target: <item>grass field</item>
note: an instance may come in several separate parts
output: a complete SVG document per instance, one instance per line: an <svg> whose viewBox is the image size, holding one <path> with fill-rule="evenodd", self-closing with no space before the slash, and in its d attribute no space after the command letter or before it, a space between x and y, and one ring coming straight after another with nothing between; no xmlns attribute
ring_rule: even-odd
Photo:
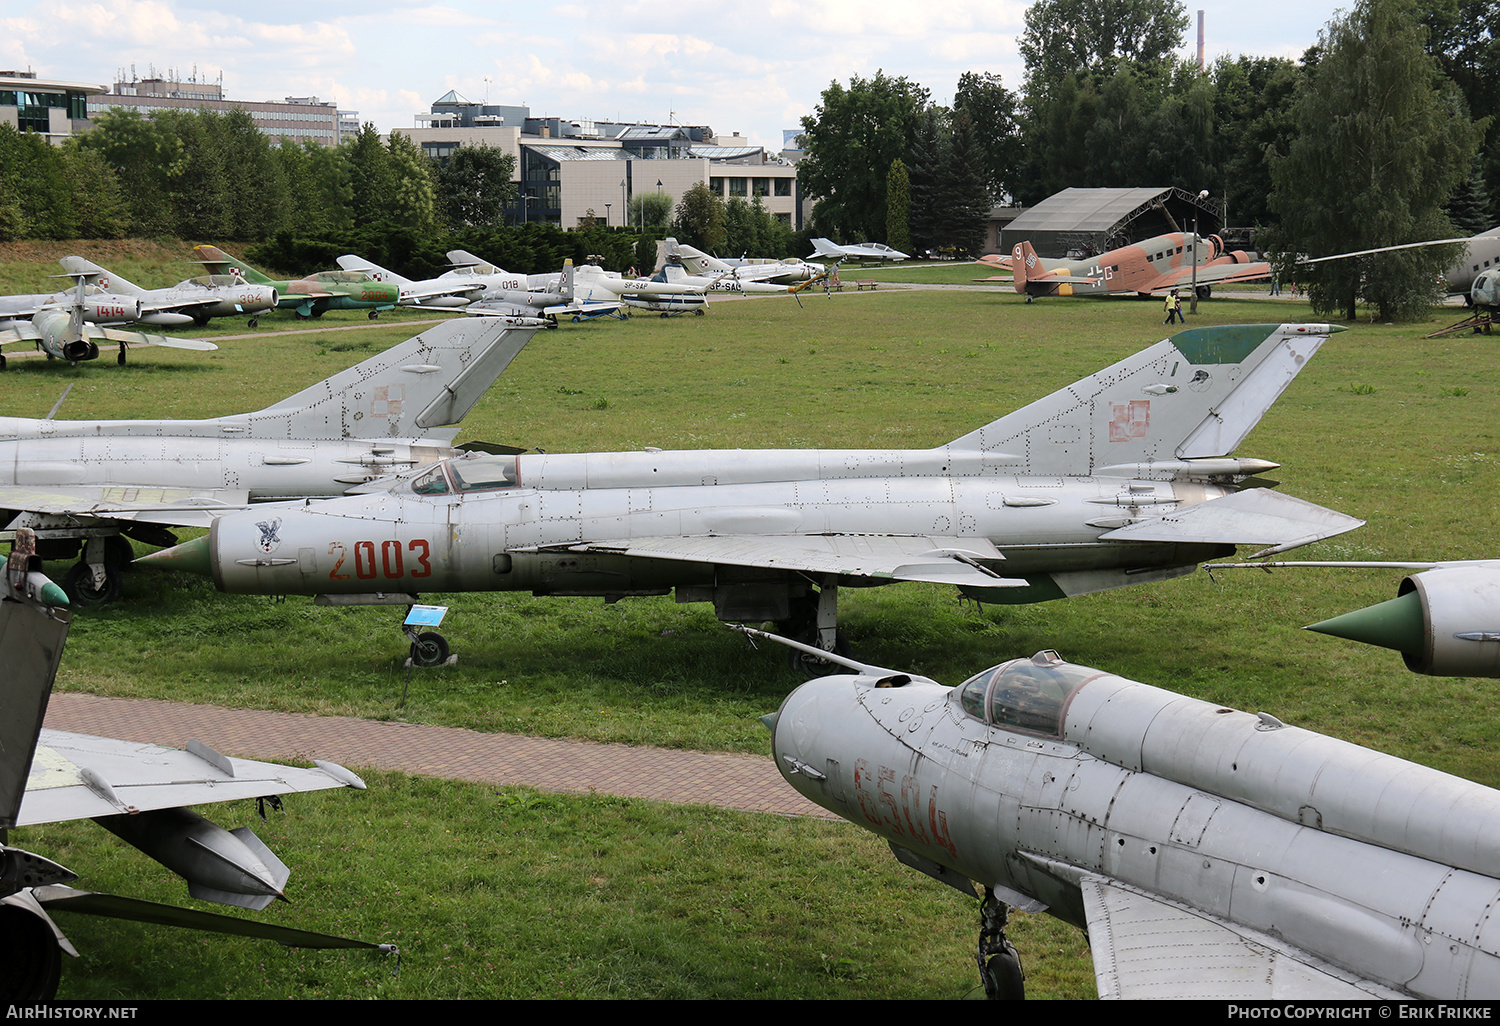
<svg viewBox="0 0 1500 1026"><path fill-rule="evenodd" d="M579 799L378 775L368 793L300 797L263 837L294 868L295 924L406 945L399 979L377 960L220 941L129 924L65 923L86 959L64 970L68 996L417 997L615 996L958 997L973 990L974 908L953 892L895 864L882 843L849 827L599 798ZM459 435L562 452L637 448L922 447L943 443L1162 338L1159 303L1129 299L1025 301L1009 291L881 289L873 293L714 302L706 318L603 320L540 334L467 419ZM618 603L499 594L431 596L452 607L444 626L461 662L417 677L404 709L395 709L404 679L398 609L329 610L306 601L219 596L203 579L136 572L127 579L125 603L78 617L58 685L63 689L713 750L765 752L767 737L757 721L799 682L776 652L751 652L702 606L648 598ZM1049 647L1076 661L1362 743L1500 787L1493 684L1409 675L1397 655L1302 632L1301 625L1394 596L1398 571L1206 575L1030 607L974 607L947 588L913 585L843 592L841 625L859 657L956 683L988 664ZM1283 491L1369 520L1365 529L1295 553L1292 558L1453 558L1488 555L1499 466L1494 341L1480 337L1421 338L1458 315L1442 310L1427 325L1359 325L1330 339L1238 452L1279 462ZM127 368L15 360L0 378L0 411L42 417L71 382L60 417L210 416L262 407L413 333L388 314L373 328L358 314L328 314L313 333L225 339L215 354L140 350ZM87 886L176 901L184 897L165 871L89 824L17 833L16 839L83 871ZM1038 915L1013 929L1035 996L1090 996L1094 985L1080 934ZM1305 303L1213 299L1194 325L1308 319ZM222 324L203 337L245 334L243 323ZM261 329L307 327L276 314Z"/></svg>

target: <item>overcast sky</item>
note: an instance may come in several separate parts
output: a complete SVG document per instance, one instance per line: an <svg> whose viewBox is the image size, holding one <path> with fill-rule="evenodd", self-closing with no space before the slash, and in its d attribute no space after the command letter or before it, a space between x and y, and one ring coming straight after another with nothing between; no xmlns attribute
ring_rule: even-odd
<svg viewBox="0 0 1500 1026"><path fill-rule="evenodd" d="M1019 88L1023 71L1016 44L1027 4L1018 0L948 0L927 5L905 0L693 0L683 3L556 3L545 0L464 0L427 6L388 0L350 0L342 4L255 0L230 13L224 0L95 0L91 2L0 0L0 69L34 70L41 77L109 86L122 70L126 78L170 71L223 83L226 97L253 101L312 95L358 112L382 131L413 125L413 116L451 88L475 101L528 105L536 116L710 125L719 134L738 132L770 150L780 149L782 129L796 129L831 81L873 76L878 69L925 84L935 102L949 104L959 75L966 71L999 73L1008 87ZM1318 0L1204 0L1187 6L1191 21L1182 54L1194 53L1197 9L1205 10L1208 60L1224 53L1298 58L1341 4Z"/></svg>

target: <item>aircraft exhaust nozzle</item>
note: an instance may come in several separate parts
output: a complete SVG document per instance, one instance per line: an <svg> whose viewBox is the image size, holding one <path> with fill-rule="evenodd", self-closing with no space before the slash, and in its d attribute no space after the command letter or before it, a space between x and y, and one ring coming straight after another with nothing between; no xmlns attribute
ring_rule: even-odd
<svg viewBox="0 0 1500 1026"><path fill-rule="evenodd" d="M64 344L63 354L66 359L73 362L79 362L96 359L98 355L98 347L94 342L88 339L81 339Z"/></svg>
<svg viewBox="0 0 1500 1026"><path fill-rule="evenodd" d="M96 822L187 880L192 897L260 911L282 895L290 871L247 827L229 831L182 807L98 818Z"/></svg>

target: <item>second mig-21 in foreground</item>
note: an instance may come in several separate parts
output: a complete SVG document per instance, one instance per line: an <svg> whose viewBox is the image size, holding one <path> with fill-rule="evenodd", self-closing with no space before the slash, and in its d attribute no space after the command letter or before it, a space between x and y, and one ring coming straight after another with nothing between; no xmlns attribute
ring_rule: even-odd
<svg viewBox="0 0 1500 1026"><path fill-rule="evenodd" d="M1500 990L1500 791L1388 755L1285 724L1268 713L1244 713L1063 660L1051 651L986 669L954 689L920 676L831 656L849 670L806 683L788 696L773 719L773 755L784 778L807 799L886 839L899 861L969 894L981 891L979 967L989 997L1022 997L1020 961L1004 931L1010 907L1048 913L1087 931L1100 997L1236 1000L1498 999Z"/></svg>
<svg viewBox="0 0 1500 1026"><path fill-rule="evenodd" d="M778 621L786 632L835 650L838 588L916 581L950 584L982 602L1031 602L1169 579L1243 543L1284 550L1353 529L1363 522L1266 488L1236 490L1240 481L1277 465L1230 455L1336 326L1287 323L1187 330L947 444L924 450L724 450L462 457L360 489L363 493L329 501L232 513L216 518L209 535L137 561L209 574L225 592L371 597L415 602L414 593L501 590L614 599L675 591L678 602L711 601L723 621Z"/></svg>

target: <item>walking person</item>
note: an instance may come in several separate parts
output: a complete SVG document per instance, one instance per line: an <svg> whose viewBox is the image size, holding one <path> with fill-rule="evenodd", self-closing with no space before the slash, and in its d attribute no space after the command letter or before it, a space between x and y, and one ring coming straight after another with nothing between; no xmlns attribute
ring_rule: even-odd
<svg viewBox="0 0 1500 1026"><path fill-rule="evenodd" d="M1167 317L1164 323L1170 325L1175 317L1178 323L1185 323L1181 308L1180 294L1175 290L1166 296L1164 306Z"/></svg>

